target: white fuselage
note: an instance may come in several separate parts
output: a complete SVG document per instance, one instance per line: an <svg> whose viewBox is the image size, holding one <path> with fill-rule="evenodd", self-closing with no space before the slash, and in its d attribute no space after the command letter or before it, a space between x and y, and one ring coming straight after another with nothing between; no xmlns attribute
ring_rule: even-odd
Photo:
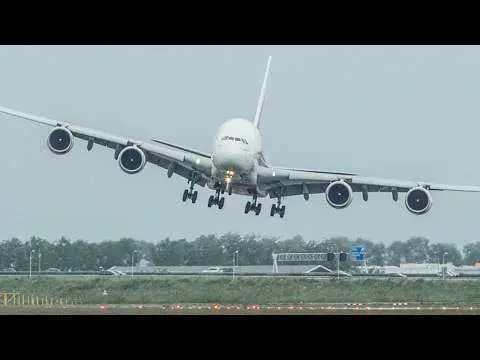
<svg viewBox="0 0 480 360"><path fill-rule="evenodd" d="M260 132L251 121L240 118L236 118L225 121L219 128L214 140L212 158L213 163L212 178L208 186L212 188L219 184L223 186L227 184L232 187L233 193L247 195L255 195L258 191L256 178L258 174L256 170L259 164L259 160L262 156L262 144Z"/></svg>

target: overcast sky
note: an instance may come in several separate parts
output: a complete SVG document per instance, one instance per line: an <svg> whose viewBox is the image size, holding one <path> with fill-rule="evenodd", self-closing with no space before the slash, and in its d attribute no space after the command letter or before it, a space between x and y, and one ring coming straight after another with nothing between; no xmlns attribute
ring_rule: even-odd
<svg viewBox="0 0 480 360"><path fill-rule="evenodd" d="M153 137L210 152L216 128L229 117L253 118L267 57L273 56L261 127L266 158L273 165L358 172L362 175L480 186L479 142L478 137L480 118L480 47L476 46L1 46L0 51L0 105L121 135L147 140ZM45 147L48 127L1 115L1 150L0 240L16 236L24 240L35 234L52 241L62 236L90 241L116 240L124 236L155 242L167 237L193 239L199 235L231 232L288 237L300 234L307 240L321 240L333 236L363 237L375 242L405 240L412 236L426 236L433 242L465 243L480 240L479 223L480 193L434 192L434 207L425 216L414 216L405 209L403 194L396 204L389 193L371 194L368 203L358 193L349 209L336 210L328 206L323 194L312 196L307 203L302 196L285 199L286 214L284 219L268 215L272 200L264 198L261 216L243 212L247 197L227 196L224 209L206 207L211 191L201 188L196 204L180 201L187 181L177 176L168 179L164 169L148 164L143 172L132 176L122 172L109 149L98 147L87 153L85 141L76 140L74 149L67 156L56 156Z"/></svg>

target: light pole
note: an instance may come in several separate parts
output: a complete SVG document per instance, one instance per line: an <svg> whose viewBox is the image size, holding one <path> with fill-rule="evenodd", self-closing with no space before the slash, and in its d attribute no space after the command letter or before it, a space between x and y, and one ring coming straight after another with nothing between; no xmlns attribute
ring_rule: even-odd
<svg viewBox="0 0 480 360"><path fill-rule="evenodd" d="M35 252L35 250L30 250L29 265L29 278L31 278L32 274L32 254L36 253Z"/></svg>
<svg viewBox="0 0 480 360"><path fill-rule="evenodd" d="M337 280L341 279L340 278L339 270L340 256L340 252L339 252L335 255L337 255Z"/></svg>
<svg viewBox="0 0 480 360"><path fill-rule="evenodd" d="M446 267L445 266L445 256L446 254L447 256L448 252L444 252L442 256L442 270L443 280L445 280Z"/></svg>
<svg viewBox="0 0 480 360"><path fill-rule="evenodd" d="M236 250L233 254L233 271L232 276L234 282L235 279L235 272L237 261L238 254L238 250Z"/></svg>
<svg viewBox="0 0 480 360"><path fill-rule="evenodd" d="M42 255L40 251L38 253L38 270L39 274L41 270L41 257Z"/></svg>
<svg viewBox="0 0 480 360"><path fill-rule="evenodd" d="M134 254L138 252L138 250L134 250L133 252L132 250L131 266L131 277L133 280L133 275L134 259Z"/></svg>

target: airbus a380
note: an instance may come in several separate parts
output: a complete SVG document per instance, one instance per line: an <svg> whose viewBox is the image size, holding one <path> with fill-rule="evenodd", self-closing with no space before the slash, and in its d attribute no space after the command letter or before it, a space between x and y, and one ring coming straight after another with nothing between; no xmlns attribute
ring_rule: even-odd
<svg viewBox="0 0 480 360"><path fill-rule="evenodd" d="M206 187L216 193L208 198L208 207L216 206L220 209L224 208L225 193L229 195L235 194L251 197L252 201L246 201L244 213L254 212L258 216L263 206L258 199L267 197L277 200L270 207L270 216L277 214L283 219L286 205L282 205L282 200L289 196L302 196L308 201L311 194L324 193L328 204L335 209L344 209L352 203L353 193L362 193L363 200L367 201L370 192L388 192L398 202L398 192L405 193L405 205L408 211L418 215L427 213L433 205L431 191L455 191L480 192L480 186L449 185L412 181L366 177L351 173L324 171L271 166L264 159L260 123L271 60L269 56L267 63L256 111L253 121L242 118L232 118L221 124L214 139L213 152L209 153L151 138L152 143L114 135L72 124L14 110L0 106L0 112L53 127L47 137L47 146L54 154L63 155L72 150L75 137L86 141L88 151L92 150L94 144L105 146L114 150L114 159L118 161L120 169L129 174L137 174L149 163L165 169L169 178L174 174L186 178L190 188L184 190L181 200L196 203L198 192L194 186Z"/></svg>

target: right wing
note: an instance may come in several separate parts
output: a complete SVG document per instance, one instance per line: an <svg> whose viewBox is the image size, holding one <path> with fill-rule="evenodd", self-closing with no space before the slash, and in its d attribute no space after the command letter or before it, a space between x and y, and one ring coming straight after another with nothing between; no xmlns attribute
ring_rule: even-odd
<svg viewBox="0 0 480 360"><path fill-rule="evenodd" d="M274 167L260 167L258 171L259 180L261 189L271 198L303 195L307 201L310 194L325 193L327 202L333 207L339 209L349 206L353 198L352 193L362 193L363 200L367 202L369 193L374 192L391 193L394 201L398 201L398 193L406 193L405 200L405 205L410 212L416 214L424 214L429 211L433 203L430 193L432 191L480 192L480 186L476 186L449 184L440 184L421 181L392 179L369 177L352 174L323 171L314 171Z"/></svg>
<svg viewBox="0 0 480 360"><path fill-rule="evenodd" d="M353 192L361 192L365 193L372 192L407 192L413 188L422 187L428 190L441 191L480 192L480 186L441 184L420 181L367 177L352 173L324 171L320 170L310 170L280 167L263 167L259 169L259 177L263 186L267 188L270 197L285 196L292 196L306 194L313 194L324 193L328 185L332 183L340 180L350 185Z"/></svg>
<svg viewBox="0 0 480 360"><path fill-rule="evenodd" d="M133 169L128 173L136 173L142 169L146 162L154 164L168 170L168 177L175 173L189 180L194 172L199 176L195 183L201 186L205 186L211 170L212 163L209 155L198 151L184 148L166 143L165 144L176 149L164 148L156 145L87 128L31 114L26 113L0 106L0 113L24 119L54 128L50 134L48 140L53 139L51 137L56 129L60 129L67 130L59 133L63 139L58 138L61 141L70 141L73 147L73 139L65 138L66 134L87 141L87 149L91 150L94 144L101 145L115 150L114 157L116 161L125 148L134 148L140 151L145 155L139 158L144 160L137 169ZM69 148L57 153L65 153L71 150L71 145Z"/></svg>

